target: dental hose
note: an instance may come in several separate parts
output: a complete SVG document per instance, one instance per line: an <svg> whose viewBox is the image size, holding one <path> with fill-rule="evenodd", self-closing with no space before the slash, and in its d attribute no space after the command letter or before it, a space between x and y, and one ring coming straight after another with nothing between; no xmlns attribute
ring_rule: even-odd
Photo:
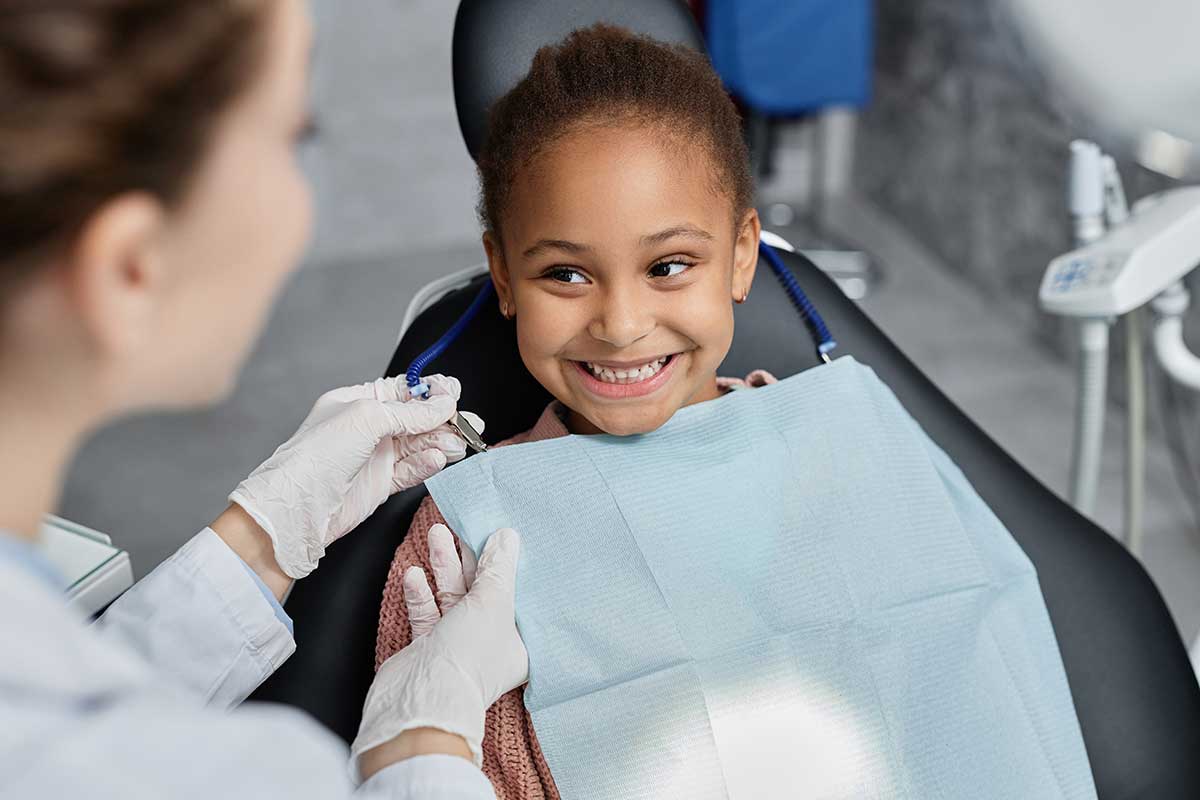
<svg viewBox="0 0 1200 800"><path fill-rule="evenodd" d="M1126 349L1127 411L1126 448L1127 462L1125 516L1126 544L1135 556L1142 558L1144 539L1142 518L1144 511L1146 455L1146 384L1143 351L1143 313L1141 309L1135 309L1125 316Z"/></svg>
<svg viewBox="0 0 1200 800"><path fill-rule="evenodd" d="M475 317L494 292L493 282L488 279L470 305L448 331L411 363L406 373L406 381L411 397L426 397L430 387L422 381L422 374L428 365L443 354Z"/></svg>
<svg viewBox="0 0 1200 800"><path fill-rule="evenodd" d="M760 252L765 258L804 321L817 345L818 356L827 364L830 360L829 353L835 349L837 345L822 317L808 298L792 272L783 262L773 247L760 241Z"/></svg>
<svg viewBox="0 0 1200 800"><path fill-rule="evenodd" d="M760 249L805 323L817 345L817 352L823 361L830 362L829 354L838 346L826 324L799 284L795 277L773 248L764 243L760 243ZM480 310L493 294L494 288L491 280L487 280L473 301L449 330L411 363L406 372L406 381L411 397L426 397L430 388L422 381L422 374L429 365L443 354L477 315Z"/></svg>
<svg viewBox="0 0 1200 800"><path fill-rule="evenodd" d="M1077 380L1078 391L1069 490L1071 503L1086 516L1094 512L1103 446L1105 422L1110 321L1104 318L1084 318L1079 320L1079 354ZM1106 201L1109 197L1104 156L1097 144L1083 140L1072 141L1068 188L1068 199L1077 247L1083 247L1100 239L1106 233Z"/></svg>
<svg viewBox="0 0 1200 800"><path fill-rule="evenodd" d="M1103 319L1085 319L1080 326L1080 354L1078 372L1079 388L1075 435L1075 446L1071 467L1070 496L1072 504L1084 514L1091 515L1094 511L1101 459L1105 421L1109 333L1109 322Z"/></svg>

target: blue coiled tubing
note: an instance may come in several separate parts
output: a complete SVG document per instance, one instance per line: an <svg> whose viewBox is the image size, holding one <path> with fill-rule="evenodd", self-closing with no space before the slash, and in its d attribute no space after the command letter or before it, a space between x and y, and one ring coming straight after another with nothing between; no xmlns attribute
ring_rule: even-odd
<svg viewBox="0 0 1200 800"><path fill-rule="evenodd" d="M829 361L828 354L838 346L823 319L803 290L791 270L783 262L776 251L770 245L760 242L760 252L765 258L807 326L816 345L818 353L825 361Z"/></svg>

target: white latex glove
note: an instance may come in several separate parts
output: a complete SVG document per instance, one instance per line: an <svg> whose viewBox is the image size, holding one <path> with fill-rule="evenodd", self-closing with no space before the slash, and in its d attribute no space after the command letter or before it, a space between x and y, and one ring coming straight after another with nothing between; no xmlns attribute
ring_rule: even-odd
<svg viewBox="0 0 1200 800"><path fill-rule="evenodd" d="M478 767L482 764L482 745L486 710L502 695L528 681L528 656L515 624L514 599L519 537L511 528L498 531L486 542L473 582L468 580L454 550L452 534L439 524L430 530L430 551L443 604L440 615L417 636L415 622L413 642L387 660L377 673L366 700L359 732L351 747L352 771L357 778L358 756L413 728L434 728L464 737ZM433 605L434 614L439 612L422 569L414 567L403 578L408 607Z"/></svg>
<svg viewBox="0 0 1200 800"><path fill-rule="evenodd" d="M410 567L403 576L403 594L414 639L430 632L447 612L463 597L474 582L477 569L475 557L470 548L463 547L460 561L453 534L445 525L438 524L431 527L428 536L430 562L435 582L438 588L436 600L429 586L424 570L418 567Z"/></svg>
<svg viewBox="0 0 1200 800"><path fill-rule="evenodd" d="M269 535L280 568L290 577L300 579L311 573L331 543L359 525L393 493L417 485L466 454L466 443L446 423L455 412L461 386L455 378L437 375L425 379L431 390L428 400L410 399L402 378L380 379L370 383L333 390L320 397L297 432L233 491L229 499L242 507Z"/></svg>

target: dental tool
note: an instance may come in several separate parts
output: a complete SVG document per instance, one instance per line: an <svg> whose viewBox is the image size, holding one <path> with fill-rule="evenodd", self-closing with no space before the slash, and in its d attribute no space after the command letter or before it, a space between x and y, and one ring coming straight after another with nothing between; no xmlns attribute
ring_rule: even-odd
<svg viewBox="0 0 1200 800"><path fill-rule="evenodd" d="M449 423L459 434L465 441L470 448L476 452L486 452L488 447L479 432L461 412L456 412L449 422Z"/></svg>
<svg viewBox="0 0 1200 800"><path fill-rule="evenodd" d="M428 365L442 354L471 322L494 292L492 281L487 280L471 304L450 329L431 346L414 360L406 372L406 382L411 397L424 399L428 397L430 387L421 379L421 374ZM464 416L461 412L456 412L449 422L470 448L476 452L485 452L488 448L480 433Z"/></svg>

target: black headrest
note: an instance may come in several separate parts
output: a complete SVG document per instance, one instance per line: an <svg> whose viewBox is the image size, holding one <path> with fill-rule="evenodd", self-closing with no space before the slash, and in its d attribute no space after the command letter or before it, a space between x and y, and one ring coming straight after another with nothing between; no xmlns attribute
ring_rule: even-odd
<svg viewBox="0 0 1200 800"><path fill-rule="evenodd" d="M573 31L601 22L617 25L664 42L682 44L704 51L703 38L689 8L682 0L462 0L457 13L453 37L453 79L458 118L464 139L472 158L476 158L486 138L487 116L492 104L516 85L527 73L537 51L544 46L557 43Z"/></svg>

